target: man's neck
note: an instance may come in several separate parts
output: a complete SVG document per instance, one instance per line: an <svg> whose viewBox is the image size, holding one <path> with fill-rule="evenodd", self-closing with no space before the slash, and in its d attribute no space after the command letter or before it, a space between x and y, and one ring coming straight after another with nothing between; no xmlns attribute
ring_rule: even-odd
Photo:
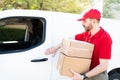
<svg viewBox="0 0 120 80"><path fill-rule="evenodd" d="M95 27L90 31L92 36L96 34L100 29L100 26L96 26L98 27Z"/></svg>

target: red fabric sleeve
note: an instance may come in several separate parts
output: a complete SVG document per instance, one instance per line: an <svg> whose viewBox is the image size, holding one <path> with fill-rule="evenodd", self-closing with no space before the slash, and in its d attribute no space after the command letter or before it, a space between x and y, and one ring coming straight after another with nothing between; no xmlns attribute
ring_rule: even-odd
<svg viewBox="0 0 120 80"><path fill-rule="evenodd" d="M85 33L83 32L84 33L76 34L75 36L75 40L81 40L82 41Z"/></svg>
<svg viewBox="0 0 120 80"><path fill-rule="evenodd" d="M100 48L99 52L100 51L99 57L103 59L111 59L111 54L112 42L111 38L108 36L105 37L107 38L104 38L100 45L101 45Z"/></svg>

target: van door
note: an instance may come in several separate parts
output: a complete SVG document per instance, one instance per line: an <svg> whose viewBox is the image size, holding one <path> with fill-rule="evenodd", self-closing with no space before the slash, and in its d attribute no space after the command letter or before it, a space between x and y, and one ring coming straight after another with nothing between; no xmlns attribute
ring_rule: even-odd
<svg viewBox="0 0 120 80"><path fill-rule="evenodd" d="M46 45L47 45L51 44L46 41L46 20L46 19L42 17L6 17L8 18L0 19L0 80L50 80L51 72L51 57L47 56L44 55L44 50L46 49ZM49 33L47 33L47 34L51 34ZM51 42L51 40L48 41ZM50 38L50 35L49 36Z"/></svg>

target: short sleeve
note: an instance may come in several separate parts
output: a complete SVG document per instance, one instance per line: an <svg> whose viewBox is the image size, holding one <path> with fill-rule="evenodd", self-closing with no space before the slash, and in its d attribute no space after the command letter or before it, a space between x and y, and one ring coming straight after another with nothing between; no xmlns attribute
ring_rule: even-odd
<svg viewBox="0 0 120 80"><path fill-rule="evenodd" d="M85 33L83 32L84 33L76 34L75 36L75 40L81 40L82 41Z"/></svg>
<svg viewBox="0 0 120 80"><path fill-rule="evenodd" d="M105 36L105 38L103 38L103 39L100 45L101 45L99 52L100 51L99 57L103 59L110 59L111 57L111 53L112 45L112 41L110 37L111 36Z"/></svg>

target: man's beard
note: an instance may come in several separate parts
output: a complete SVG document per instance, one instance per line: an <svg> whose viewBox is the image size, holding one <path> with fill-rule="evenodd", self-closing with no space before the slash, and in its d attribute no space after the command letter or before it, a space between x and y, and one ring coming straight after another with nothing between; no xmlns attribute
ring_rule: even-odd
<svg viewBox="0 0 120 80"><path fill-rule="evenodd" d="M86 32L87 30L88 32L91 31L92 27L92 24L87 25L89 26L85 25L83 25L83 26Z"/></svg>
<svg viewBox="0 0 120 80"><path fill-rule="evenodd" d="M90 31L89 27L83 26L85 30L86 31Z"/></svg>

